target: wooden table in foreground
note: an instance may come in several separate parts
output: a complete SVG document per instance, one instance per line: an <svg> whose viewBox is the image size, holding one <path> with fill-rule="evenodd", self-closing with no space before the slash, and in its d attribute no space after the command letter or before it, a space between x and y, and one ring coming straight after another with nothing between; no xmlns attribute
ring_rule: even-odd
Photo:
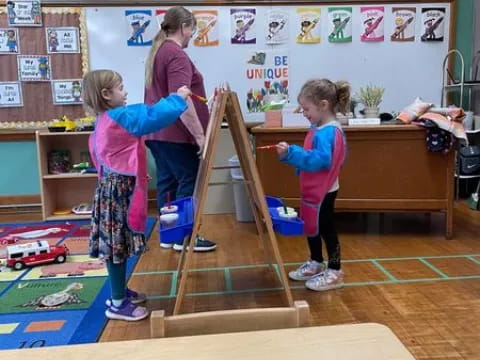
<svg viewBox="0 0 480 360"><path fill-rule="evenodd" d="M87 359L144 360L148 359L203 360L224 360L275 359L273 360L314 358L318 359L357 360L405 360L414 358L388 327L378 324L366 323L360 324L300 328L208 335L115 342L110 342L56 347L0 351L0 360L23 359L34 359L65 360Z"/></svg>
<svg viewBox="0 0 480 360"><path fill-rule="evenodd" d="M344 126L347 140L347 158L339 179L340 188L336 204L337 211L375 212L444 212L446 216L446 237L451 239L453 230L454 164L454 152L450 151L447 155L427 151L425 129L412 125L382 125L378 126ZM279 162L275 151L258 150L256 156L257 165L266 195L284 198L289 205L299 206L299 183L292 167ZM255 137L256 146L270 145L281 141L302 145L308 128L267 128L259 126L251 129Z"/></svg>

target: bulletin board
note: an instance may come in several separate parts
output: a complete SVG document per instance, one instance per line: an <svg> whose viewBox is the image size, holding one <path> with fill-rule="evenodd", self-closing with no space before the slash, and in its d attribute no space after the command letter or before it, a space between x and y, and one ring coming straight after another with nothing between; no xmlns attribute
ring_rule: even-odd
<svg viewBox="0 0 480 360"><path fill-rule="evenodd" d="M65 115L72 119L83 117L85 113L81 104L54 104L52 93L52 80L62 80L81 79L88 69L87 38L84 15L84 10L80 8L52 8L46 7L42 8L42 25L25 27L19 26L9 26L4 6L0 11L0 28L16 29L18 33L18 53L0 54L0 82L20 82L23 105L16 107L0 107L0 122L17 122L24 125L19 125L18 128L27 128L38 127L38 122L45 122ZM78 28L79 43L80 51L76 53L48 53L46 27L73 27ZM26 55L39 56L48 56L50 60L50 81L21 81L19 77L17 57Z"/></svg>
<svg viewBox="0 0 480 360"><path fill-rule="evenodd" d="M442 84L442 63L449 49L452 35L451 26L454 21L453 2L445 0L434 2L365 2L360 5L356 2L348 3L347 1L327 3L290 5L216 5L186 6L190 11L209 10L217 11L218 43L214 46L198 46L193 39L186 50L196 66L203 75L207 93L211 94L216 85L223 81L228 81L231 87L237 92L245 121L263 121L263 112L249 112L248 93L252 85L247 76L247 63L259 52L266 51L274 54L287 68L288 98L295 105L297 95L303 83L310 78L325 77L334 80L346 80L350 82L354 93L361 87L368 85L382 86L386 88L380 111L399 111L418 96L429 102L440 104ZM129 93L129 103L143 102L144 84L144 65L150 46L128 46L127 39L131 34L125 11L149 11L154 15L159 10L164 11L169 8L146 5L142 7L89 7L85 10L89 44L90 64L92 69L108 68L118 71L123 77L125 86ZM256 43L233 44L231 40L232 9L255 9ZM332 20L328 12L331 7L351 7L351 41L334 43L329 41ZM320 42L316 43L299 43L295 40L299 32L298 9L303 7L318 9L319 21L318 25ZM362 15L364 6L382 7L384 12L384 37L381 42L361 38L366 20ZM415 8L414 37L408 41L392 41L391 37L395 30L397 18L393 8ZM286 14L289 24L286 41L276 44L270 44L265 28L271 10L277 10ZM421 40L425 27L424 8L441 8L445 12L442 20L443 38ZM158 30L158 22L153 15L150 29Z"/></svg>

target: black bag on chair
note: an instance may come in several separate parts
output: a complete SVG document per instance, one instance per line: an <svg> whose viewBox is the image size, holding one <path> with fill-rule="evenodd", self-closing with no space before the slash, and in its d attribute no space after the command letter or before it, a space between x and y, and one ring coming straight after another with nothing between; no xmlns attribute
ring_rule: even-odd
<svg viewBox="0 0 480 360"><path fill-rule="evenodd" d="M480 172L480 146L476 145L474 146L467 146L460 148L458 157L459 163L459 173L465 175L469 175L476 174Z"/></svg>

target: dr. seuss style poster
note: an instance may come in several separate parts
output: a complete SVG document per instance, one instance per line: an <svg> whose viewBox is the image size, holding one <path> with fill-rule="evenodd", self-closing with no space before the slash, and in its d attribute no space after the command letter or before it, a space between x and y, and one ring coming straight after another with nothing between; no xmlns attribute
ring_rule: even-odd
<svg viewBox="0 0 480 360"><path fill-rule="evenodd" d="M19 53L19 43L18 30L11 28L0 28L0 54L14 54Z"/></svg>
<svg viewBox="0 0 480 360"><path fill-rule="evenodd" d="M256 28L255 23L256 13L256 9L252 8L246 9L230 9L231 21L231 44L256 44Z"/></svg>
<svg viewBox="0 0 480 360"><path fill-rule="evenodd" d="M22 95L21 86L20 82L0 82L0 107L23 107L23 100Z"/></svg>
<svg viewBox="0 0 480 360"><path fill-rule="evenodd" d="M379 6L375 7L373 6L371 7L360 7L362 28L361 33L361 41L371 42L380 41L384 41L384 6Z"/></svg>
<svg viewBox="0 0 480 360"><path fill-rule="evenodd" d="M48 81L51 79L50 56L38 55L18 55L17 58L19 78L20 81Z"/></svg>
<svg viewBox="0 0 480 360"><path fill-rule="evenodd" d="M391 36L391 41L400 41L398 42L415 41L415 24L416 8L396 7L392 7L393 21L394 23L393 28L393 32Z"/></svg>
<svg viewBox="0 0 480 360"><path fill-rule="evenodd" d="M151 10L126 10L125 15L127 26L127 46L152 46L152 40L156 34L158 29L151 25L152 19L152 14Z"/></svg>
<svg viewBox="0 0 480 360"><path fill-rule="evenodd" d="M246 62L246 68L245 72L248 89L246 99L246 104L248 112L263 112L268 105L274 103L278 103L284 100L288 101L288 56L286 51L271 51L252 51L249 56Z"/></svg>
<svg viewBox="0 0 480 360"><path fill-rule="evenodd" d="M218 10L194 10L193 13L197 23L197 30L193 37L193 42L195 46L218 46L219 42L218 23Z"/></svg>
<svg viewBox="0 0 480 360"><path fill-rule="evenodd" d="M6 4L8 20L8 26L42 26L42 15L40 1L7 1Z"/></svg>
<svg viewBox="0 0 480 360"><path fill-rule="evenodd" d="M266 36L266 44L280 44L284 43L288 41L288 13L282 11L276 10L268 10L266 18L267 21L265 30Z"/></svg>
<svg viewBox="0 0 480 360"><path fill-rule="evenodd" d="M352 41L352 7L335 7L333 8L328 8L329 35L328 38L329 42L333 43L350 42Z"/></svg>
<svg viewBox="0 0 480 360"><path fill-rule="evenodd" d="M443 41L444 37L445 10L446 8L422 8L422 24L421 41Z"/></svg>
<svg viewBox="0 0 480 360"><path fill-rule="evenodd" d="M53 103L56 105L82 104L81 96L82 88L82 79L74 79L72 80L56 80L52 81L52 91Z"/></svg>
<svg viewBox="0 0 480 360"><path fill-rule="evenodd" d="M297 22L293 25L297 27L297 34L296 43L320 43L321 39L321 28L320 24L321 14L321 9L317 8L296 8L297 18Z"/></svg>
<svg viewBox="0 0 480 360"><path fill-rule="evenodd" d="M47 51L49 53L80 53L79 38L79 29L75 27L48 27L44 30L46 31Z"/></svg>

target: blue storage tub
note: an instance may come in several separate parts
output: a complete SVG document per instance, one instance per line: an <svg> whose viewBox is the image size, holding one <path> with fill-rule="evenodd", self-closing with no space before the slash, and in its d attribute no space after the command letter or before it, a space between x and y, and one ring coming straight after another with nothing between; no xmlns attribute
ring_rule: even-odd
<svg viewBox="0 0 480 360"><path fill-rule="evenodd" d="M194 202L192 197L187 197L171 202L171 205L175 205L179 208L177 212L179 216L178 220L176 225L172 226L166 226L160 223L159 226L160 239L161 243L172 244L176 243L179 244L183 244L184 238L191 235L193 228L194 215L195 209Z"/></svg>
<svg viewBox="0 0 480 360"><path fill-rule="evenodd" d="M283 201L278 198L266 196L266 200L270 215L271 216L274 230L280 234L289 236L298 235L303 235L303 231L304 223L300 218L291 219L287 219L283 218L278 214L277 207L284 206Z"/></svg>

